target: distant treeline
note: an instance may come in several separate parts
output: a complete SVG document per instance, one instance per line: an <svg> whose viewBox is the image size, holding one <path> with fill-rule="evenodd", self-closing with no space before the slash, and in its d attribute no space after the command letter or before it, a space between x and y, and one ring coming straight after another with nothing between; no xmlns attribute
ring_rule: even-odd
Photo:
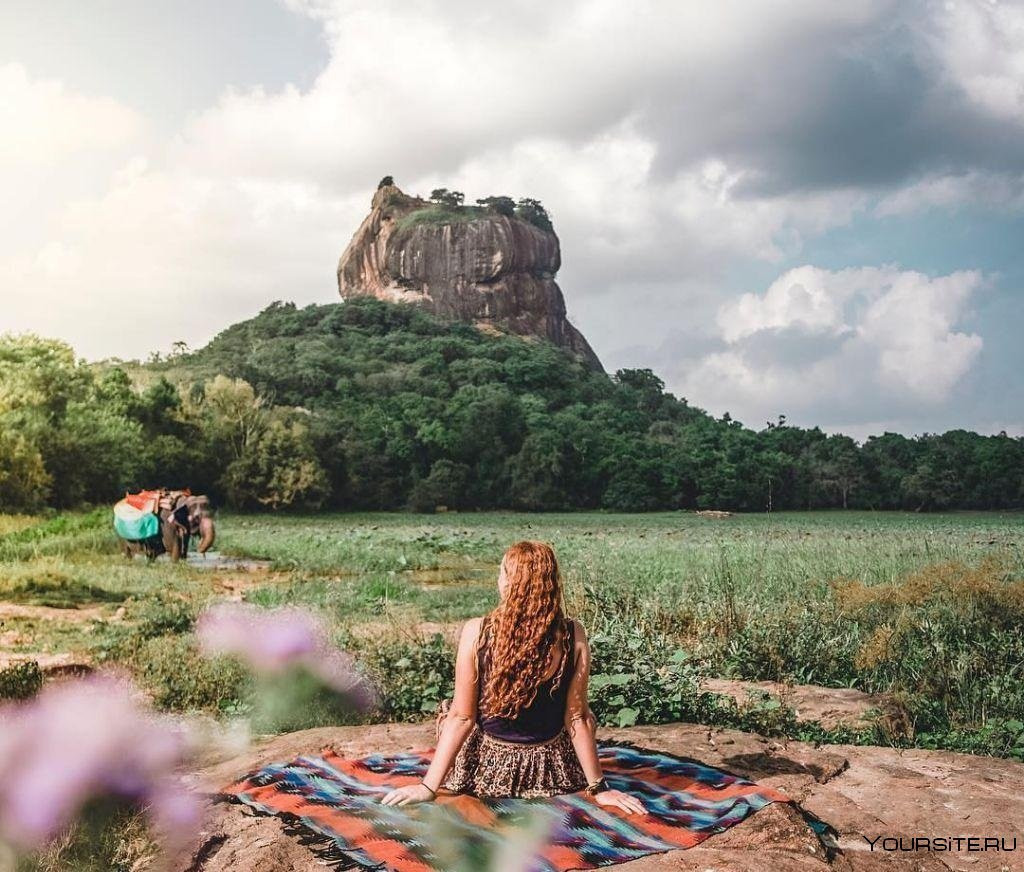
<svg viewBox="0 0 1024 872"><path fill-rule="evenodd" d="M612 377L590 371L547 342L484 335L469 325L444 323L415 308L360 297L340 304L305 307L275 303L254 319L231 326L202 350L144 364L85 365L62 343L31 336L0 337L0 510L25 511L114 500L128 488L184 485L238 508L472 509L477 508L642 510L708 508L752 511L837 507L916 510L1021 508L1024 504L1024 439L959 431L909 438L889 432L859 445L849 437L777 423L755 432L727 416L718 419L672 395L651 370L620 370Z"/></svg>

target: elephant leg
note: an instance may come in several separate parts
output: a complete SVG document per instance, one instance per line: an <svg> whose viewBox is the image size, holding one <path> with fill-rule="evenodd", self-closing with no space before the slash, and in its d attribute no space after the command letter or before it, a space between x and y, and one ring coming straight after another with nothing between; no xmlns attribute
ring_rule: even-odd
<svg viewBox="0 0 1024 872"><path fill-rule="evenodd" d="M180 557L180 541L177 528L171 515L161 521L161 537L163 549L169 556L172 562L177 562Z"/></svg>
<svg viewBox="0 0 1024 872"><path fill-rule="evenodd" d="M160 554L164 553L166 549L164 539L158 534L149 538L139 545L145 552L149 561L153 562Z"/></svg>

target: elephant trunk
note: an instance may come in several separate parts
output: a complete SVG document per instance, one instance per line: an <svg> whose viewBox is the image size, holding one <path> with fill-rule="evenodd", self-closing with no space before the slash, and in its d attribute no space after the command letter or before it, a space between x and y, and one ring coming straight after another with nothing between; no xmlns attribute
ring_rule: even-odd
<svg viewBox="0 0 1024 872"><path fill-rule="evenodd" d="M215 539L215 526L213 518L209 516L205 516L200 519L199 530L201 538L198 547L199 554L204 554L213 546Z"/></svg>

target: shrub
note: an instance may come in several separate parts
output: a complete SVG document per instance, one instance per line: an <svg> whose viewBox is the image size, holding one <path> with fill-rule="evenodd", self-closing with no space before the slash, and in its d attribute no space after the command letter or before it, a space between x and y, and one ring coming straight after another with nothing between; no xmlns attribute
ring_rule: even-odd
<svg viewBox="0 0 1024 872"><path fill-rule="evenodd" d="M222 711L240 707L245 696L249 680L246 670L232 659L223 657L205 658L198 651L191 636L171 635L143 639L136 644L129 664L141 685L151 692L154 704L159 708L175 711Z"/></svg>
<svg viewBox="0 0 1024 872"><path fill-rule="evenodd" d="M43 676L37 661L28 661L0 669L0 699L6 699L21 700L33 697L41 689L43 682Z"/></svg>
<svg viewBox="0 0 1024 872"><path fill-rule="evenodd" d="M306 670L299 668L271 677L264 678L252 703L252 728L259 733L290 732L310 728L358 723L361 719L360 714L353 710L348 700L336 691L324 685L322 681Z"/></svg>
<svg viewBox="0 0 1024 872"><path fill-rule="evenodd" d="M131 636L137 640L147 639L167 635L177 635L189 632L194 625L199 608L198 604L181 599L158 596L146 599L135 605L132 610L132 616L136 623Z"/></svg>
<svg viewBox="0 0 1024 872"><path fill-rule="evenodd" d="M423 641L412 643L401 641L385 642L368 649L361 658L378 692L383 716L399 721L415 721L435 712L438 703L443 699L452 697L454 692L455 652L442 635L436 634Z"/></svg>
<svg viewBox="0 0 1024 872"><path fill-rule="evenodd" d="M17 865L17 872L137 872L142 869L159 868L160 845L147 828L145 816L136 809L122 805L92 803L89 808L90 813L42 851L30 857L22 858Z"/></svg>
<svg viewBox="0 0 1024 872"><path fill-rule="evenodd" d="M6 585L0 584L5 601L58 608L73 609L88 603L105 602L122 602L125 598L125 594L105 589L68 576L58 571L43 569L10 580Z"/></svg>

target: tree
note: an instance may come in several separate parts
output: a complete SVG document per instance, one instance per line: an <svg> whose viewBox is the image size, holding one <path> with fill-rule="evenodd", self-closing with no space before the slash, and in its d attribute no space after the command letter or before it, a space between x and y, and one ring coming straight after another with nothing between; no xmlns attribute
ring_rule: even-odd
<svg viewBox="0 0 1024 872"><path fill-rule="evenodd" d="M516 205L514 200L511 197L500 195L498 196L490 196L475 200L478 205L505 217L514 217Z"/></svg>
<svg viewBox="0 0 1024 872"><path fill-rule="evenodd" d="M139 487L142 483L139 478L147 454L142 425L113 409L91 401L71 404L59 426L49 428L35 436L47 470L53 478L52 501L57 507L67 508L86 503L98 503L111 501L123 495L126 490Z"/></svg>
<svg viewBox="0 0 1024 872"><path fill-rule="evenodd" d="M637 409L644 413L653 415L661 408L664 398L664 382L648 368L640 369L621 369L616 372L614 378L617 383L627 389L622 392L624 396L632 398Z"/></svg>
<svg viewBox="0 0 1024 872"><path fill-rule="evenodd" d="M232 504L240 508L254 508L265 507L275 510L286 508L319 509L330 493L327 476L317 458L309 437L308 429L301 421L276 416L257 437L247 443L241 455L227 467L224 477L225 488Z"/></svg>
<svg viewBox="0 0 1024 872"><path fill-rule="evenodd" d="M450 209L457 209L462 206L464 199L464 193L456 191L449 191L446 187L432 190L429 200Z"/></svg>
<svg viewBox="0 0 1024 872"><path fill-rule="evenodd" d="M553 225L547 212L539 200L528 198L521 198L516 205L515 214L520 218L547 232L553 232Z"/></svg>
<svg viewBox="0 0 1024 872"><path fill-rule="evenodd" d="M52 478L46 470L39 450L22 435L0 428L0 512L35 512L44 506L49 495Z"/></svg>
<svg viewBox="0 0 1024 872"><path fill-rule="evenodd" d="M855 441L847 436L836 434L828 437L825 442L820 443L816 456L817 463L815 471L818 487L827 494L834 494L838 496L843 509L849 508L849 496L864 480L863 462Z"/></svg>
<svg viewBox="0 0 1024 872"><path fill-rule="evenodd" d="M73 349L64 342L42 338L33 334L12 335L6 334L0 336L0 414L25 410L40 414L49 422L60 418L71 401L84 399L92 382L92 372L76 361Z"/></svg>
<svg viewBox="0 0 1024 872"><path fill-rule="evenodd" d="M870 507L880 509L891 509L913 507L903 486L903 480L917 465L921 455L920 444L900 434L887 432L879 436L870 436L860 450L865 466L865 484L863 488L863 503Z"/></svg>
<svg viewBox="0 0 1024 872"><path fill-rule="evenodd" d="M519 508L530 510L558 510L571 504L564 487L571 446L567 445L563 436L549 424L545 426L538 426L526 437L519 452L511 461L511 502Z"/></svg>
<svg viewBox="0 0 1024 872"><path fill-rule="evenodd" d="M461 508L466 505L467 489L470 471L466 465L442 459L433 464L427 477L419 480L413 485L409 499L410 509L421 512L434 512L438 506Z"/></svg>
<svg viewBox="0 0 1024 872"><path fill-rule="evenodd" d="M379 191L379 189L387 186L394 186L394 178L390 175L385 175L380 181L377 187Z"/></svg>
<svg viewBox="0 0 1024 872"><path fill-rule="evenodd" d="M232 379L219 375L205 384L199 410L205 419L207 435L216 443L225 446L233 459L237 460L245 453L246 448L262 434L268 423L269 404L265 397L259 395L249 383L242 379Z"/></svg>

